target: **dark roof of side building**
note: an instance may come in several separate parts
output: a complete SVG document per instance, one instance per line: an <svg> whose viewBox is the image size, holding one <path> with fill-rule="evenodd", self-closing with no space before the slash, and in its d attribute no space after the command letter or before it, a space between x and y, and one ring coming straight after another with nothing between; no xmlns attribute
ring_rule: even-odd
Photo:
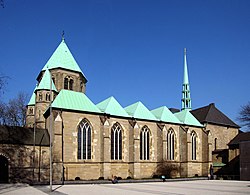
<svg viewBox="0 0 250 195"><path fill-rule="evenodd" d="M0 125L0 144L8 144L27 145L33 145L34 143L34 130L33 128L29 128L16 126L12 126ZM37 128L35 132L35 145L40 146L49 146L49 135L47 129L39 129Z"/></svg>
<svg viewBox="0 0 250 195"><path fill-rule="evenodd" d="M232 127L239 128L241 127L239 126L226 116L226 115L216 108L214 103L212 103L207 106L196 109L191 111L191 113L200 121L198 122L205 123L210 123L219 125Z"/></svg>
<svg viewBox="0 0 250 195"><path fill-rule="evenodd" d="M235 137L228 143L229 146L236 145L237 145L241 142L246 141L250 141L250 132L246 132L244 133L240 133Z"/></svg>

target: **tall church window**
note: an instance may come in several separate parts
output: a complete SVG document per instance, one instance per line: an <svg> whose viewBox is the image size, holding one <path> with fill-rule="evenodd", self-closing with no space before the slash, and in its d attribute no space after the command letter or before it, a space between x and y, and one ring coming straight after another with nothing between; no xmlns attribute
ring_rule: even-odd
<svg viewBox="0 0 250 195"><path fill-rule="evenodd" d="M167 138L167 159L170 160L174 160L174 153L175 137L174 132L172 129L168 131Z"/></svg>
<svg viewBox="0 0 250 195"><path fill-rule="evenodd" d="M191 147L192 147L191 151L192 153L191 152L192 158L192 160L196 160L197 146L197 134L193 131L191 134Z"/></svg>
<svg viewBox="0 0 250 195"><path fill-rule="evenodd" d="M122 130L119 124L117 123L115 124L114 124L111 130L111 159L114 160L121 160L122 158Z"/></svg>
<svg viewBox="0 0 250 195"><path fill-rule="evenodd" d="M78 131L78 159L91 159L91 128L89 122L85 119L79 124Z"/></svg>
<svg viewBox="0 0 250 195"><path fill-rule="evenodd" d="M141 131L140 134L140 159L143 160L149 160L149 149L150 151L149 143L150 139L149 141L150 135L148 127L144 126Z"/></svg>
<svg viewBox="0 0 250 195"><path fill-rule="evenodd" d="M68 78L64 78L64 89L68 89Z"/></svg>

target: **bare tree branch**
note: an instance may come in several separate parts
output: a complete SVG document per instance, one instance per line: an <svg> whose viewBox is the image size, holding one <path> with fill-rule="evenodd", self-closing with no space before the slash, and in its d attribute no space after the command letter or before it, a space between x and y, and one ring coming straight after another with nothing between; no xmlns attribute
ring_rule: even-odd
<svg viewBox="0 0 250 195"><path fill-rule="evenodd" d="M245 126L249 128L250 128L250 103L249 101L246 105L242 106L240 111L239 114L238 120L242 122L243 126Z"/></svg>

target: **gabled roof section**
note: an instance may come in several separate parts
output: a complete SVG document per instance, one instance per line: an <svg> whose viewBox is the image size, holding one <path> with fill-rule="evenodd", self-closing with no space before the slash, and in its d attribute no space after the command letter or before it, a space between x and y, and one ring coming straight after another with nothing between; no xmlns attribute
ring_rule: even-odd
<svg viewBox="0 0 250 195"><path fill-rule="evenodd" d="M219 110L216 108L214 103L212 103L207 106L193 110L190 112L202 123L211 123L224 126L228 126L237 128L241 128L236 124L223 113Z"/></svg>
<svg viewBox="0 0 250 195"><path fill-rule="evenodd" d="M183 110L179 112L174 114L181 122L187 125L202 127L204 126L192 115L188 109L184 109L186 110Z"/></svg>
<svg viewBox="0 0 250 195"><path fill-rule="evenodd" d="M157 108L153 110L151 110L151 114L152 112L156 118L164 122L177 123L181 123L177 117L165 106L164 106Z"/></svg>
<svg viewBox="0 0 250 195"><path fill-rule="evenodd" d="M50 90L51 75L48 69L46 69L46 70L42 78L42 79L36 89L36 91L39 90ZM57 92L57 90L55 86L53 80L52 82L52 90Z"/></svg>
<svg viewBox="0 0 250 195"><path fill-rule="evenodd" d="M73 56L64 40L64 38L45 65L42 70L44 71L48 66L48 69L61 68L77 72L79 72L86 78L80 68Z"/></svg>
<svg viewBox="0 0 250 195"><path fill-rule="evenodd" d="M124 108L127 113L131 116L138 119L153 120L154 120L158 121L156 117L140 102L136 102L138 103L135 103Z"/></svg>
<svg viewBox="0 0 250 195"><path fill-rule="evenodd" d="M35 92L37 87L36 86L29 101L27 105L28 106L36 105L35 104Z"/></svg>
<svg viewBox="0 0 250 195"><path fill-rule="evenodd" d="M68 109L69 110L83 111L97 113L101 113L101 112L97 107L85 94L81 92L77 92L68 90L62 89L55 99L52 104L52 108Z"/></svg>
<svg viewBox="0 0 250 195"><path fill-rule="evenodd" d="M96 105L102 112L112 115L116 116L129 117L129 116L122 106L121 106L113 96L111 96L111 97L101 102Z"/></svg>

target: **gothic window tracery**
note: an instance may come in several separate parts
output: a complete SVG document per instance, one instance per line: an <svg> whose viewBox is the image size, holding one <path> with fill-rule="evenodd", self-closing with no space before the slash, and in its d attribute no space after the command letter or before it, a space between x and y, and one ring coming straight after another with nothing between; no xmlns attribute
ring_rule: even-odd
<svg viewBox="0 0 250 195"><path fill-rule="evenodd" d="M111 130L111 159L114 160L122 160L122 130L119 124L117 123L115 124L114 124Z"/></svg>
<svg viewBox="0 0 250 195"><path fill-rule="evenodd" d="M140 136L140 159L143 160L149 160L149 155L150 145L149 141L150 143L150 132L147 126L145 126L141 129Z"/></svg>
<svg viewBox="0 0 250 195"><path fill-rule="evenodd" d="M170 160L174 160L175 156L174 157L174 152L175 146L174 148L175 142L175 137L174 132L171 128L168 132L167 137L167 159Z"/></svg>
<svg viewBox="0 0 250 195"><path fill-rule="evenodd" d="M91 134L91 128L89 122L85 119L79 124L78 131L78 159L91 159L91 139L92 141Z"/></svg>

